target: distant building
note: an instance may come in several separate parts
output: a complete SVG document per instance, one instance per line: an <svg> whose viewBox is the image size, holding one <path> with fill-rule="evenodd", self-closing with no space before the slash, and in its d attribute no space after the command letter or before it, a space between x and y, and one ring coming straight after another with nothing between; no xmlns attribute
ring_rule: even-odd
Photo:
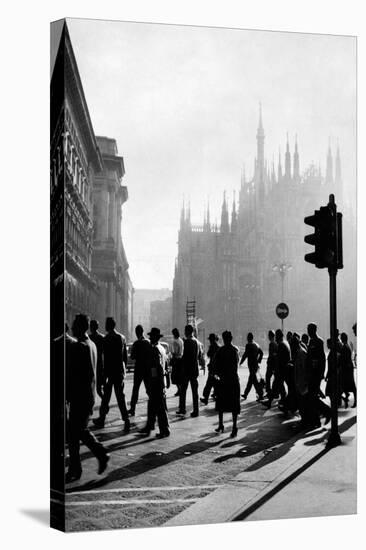
<svg viewBox="0 0 366 550"><path fill-rule="evenodd" d="M211 224L209 207L202 226L192 225L189 206L182 209L173 287L173 325L181 329L185 325L187 299L196 300L196 316L204 320L199 327L207 333L231 330L237 343L244 343L248 331L253 331L256 338L263 343L269 328L276 327L281 323L275 314L276 304L283 300L289 305L290 314L284 325L290 329L302 331L306 322L316 321L323 336L329 333L328 279L326 270L319 270L304 262L304 254L308 249L303 236L313 231L302 221L322 204L327 204L330 193L334 193L339 210L343 212L344 224L344 248L347 252L348 270L339 274L340 287L349 298L339 309L339 326L351 327L356 309L356 280L351 266L355 266L355 218L344 200L345 193L342 184L340 154L337 150L334 175L332 152L328 150L326 174L323 178L319 167L312 165L301 174L297 139L292 157L287 139L284 168L279 156L277 170L266 161L264 153L264 131L261 112L257 134L257 153L253 177L247 180L243 172L238 204L234 196L230 217L228 199L224 193L220 227ZM283 296L279 266L286 265L283 279Z"/></svg>
<svg viewBox="0 0 366 550"><path fill-rule="evenodd" d="M122 206L128 199L127 187L122 184L122 179L125 173L123 157L119 156L115 139L97 136L97 142L103 163L103 169L94 177L93 196L93 221L94 225L92 267L93 272L98 280L97 318L103 322L108 315L115 318L118 328L129 338L131 337L132 287L128 271L129 265L126 256L121 236Z"/></svg>
<svg viewBox="0 0 366 550"><path fill-rule="evenodd" d="M164 300L156 300L151 302L150 307L150 322L151 326L158 327L162 333L166 336L171 334L172 327L172 296L170 296Z"/></svg>
<svg viewBox="0 0 366 550"><path fill-rule="evenodd" d="M144 328L146 332L153 326L154 326L151 321L151 302L159 300L165 300L172 296L172 290L164 288L162 289L135 289L134 293L133 308L133 327L140 323Z"/></svg>

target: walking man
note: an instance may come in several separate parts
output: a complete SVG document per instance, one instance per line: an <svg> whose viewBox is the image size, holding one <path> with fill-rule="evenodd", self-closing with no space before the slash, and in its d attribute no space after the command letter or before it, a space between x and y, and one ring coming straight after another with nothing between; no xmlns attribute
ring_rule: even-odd
<svg viewBox="0 0 366 550"><path fill-rule="evenodd" d="M244 353L240 362L241 366L247 358L249 371L249 376L246 388L242 397L246 399L253 385L256 391L258 396L258 400L261 400L263 397L263 389L259 382L257 378L257 374L260 367L259 366L262 360L263 356L263 352L259 345L255 342L253 334L250 331L247 336L247 342Z"/></svg>
<svg viewBox="0 0 366 550"><path fill-rule="evenodd" d="M148 375L149 362L150 358L150 342L144 336L144 331L142 325L137 325L135 329L137 340L133 343L130 354L131 359L135 361L134 366L133 388L131 397L130 408L128 412L130 416L135 416L135 409L138 401L139 391L142 381L147 389L147 384L146 380Z"/></svg>
<svg viewBox="0 0 366 550"><path fill-rule="evenodd" d="M312 411L313 417L312 421L313 427L320 427L319 414L326 417L326 423L330 422L331 414L331 408L318 397L320 393L324 395L320 387L322 381L324 377L326 363L326 359L324 349L324 343L317 333L317 325L314 323L309 323L307 330L309 336L308 353L309 381L309 392L310 406Z"/></svg>
<svg viewBox="0 0 366 550"><path fill-rule="evenodd" d="M176 396L180 395L179 394L182 378L182 365L183 349L184 345L178 329L176 328L172 329L173 340L170 345L170 363L172 368L171 377L171 382L177 386L177 391L175 395Z"/></svg>
<svg viewBox="0 0 366 550"><path fill-rule="evenodd" d="M296 394L296 400L301 418L301 426L305 428L309 426L309 412L308 389L307 355L307 349L305 344L301 342L300 335L294 331L293 338L293 347L294 353L292 357L293 363L294 383L294 387Z"/></svg>
<svg viewBox="0 0 366 550"><path fill-rule="evenodd" d="M198 390L199 362L202 351L198 341L193 335L194 329L192 325L186 325L185 330L185 335L183 355L182 359L183 367L183 371L182 384L180 389L179 402L179 409L176 414L179 415L186 415L186 394L189 383L191 385L193 404L193 410L191 413L191 417L198 417L199 415L198 401L199 403Z"/></svg>
<svg viewBox="0 0 366 550"><path fill-rule="evenodd" d="M164 438L170 435L165 392L165 383L164 385L166 360L165 351L159 341L163 336L158 328L153 327L148 334L150 338L150 351L147 372L148 411L147 426L140 432L147 436L155 427L155 423L157 418L159 429L159 433L155 435L158 438Z"/></svg>
<svg viewBox="0 0 366 550"><path fill-rule="evenodd" d="M265 376L266 392L268 398L271 393L271 380L275 373L276 364L277 358L277 349L278 347L275 341L275 334L273 330L269 330L268 334L269 346L268 350L267 367Z"/></svg>
<svg viewBox="0 0 366 550"><path fill-rule="evenodd" d="M72 329L77 341L69 342L68 357L66 364L66 399L69 405L69 452L70 458L69 467L66 477L66 483L77 480L81 477L82 471L80 456L80 440L87 446L99 461L98 474L102 474L106 468L110 457L103 446L88 429L88 422L93 410L95 399L95 373L97 362L97 350L95 345L88 336L89 321L86 315L80 314L75 317Z"/></svg>
<svg viewBox="0 0 366 550"><path fill-rule="evenodd" d="M274 398L282 397L280 403L284 404L287 396L284 384L288 374L288 370L291 359L291 354L290 347L287 340L284 340L284 336L281 329L277 329L275 333L275 341L277 345L277 358L275 366L275 370L274 379L269 397L264 405L270 408Z"/></svg>
<svg viewBox="0 0 366 550"><path fill-rule="evenodd" d="M124 391L124 387L125 367L127 363L127 351L125 337L115 330L116 323L112 317L107 317L105 326L106 332L103 349L104 357L104 373L105 377L104 392L99 412L99 418L92 420L97 427L104 427L106 417L109 411L109 405L113 387L122 419L124 422L124 433L130 432L130 423L127 410Z"/></svg>
<svg viewBox="0 0 366 550"><path fill-rule="evenodd" d="M103 397L104 379L103 353L104 338L103 334L99 330L99 324L97 320L90 320L90 328L89 337L92 342L96 345L97 351L97 360L96 379L96 383L97 393L101 399Z"/></svg>
<svg viewBox="0 0 366 550"><path fill-rule="evenodd" d="M208 375L207 380L205 386L203 390L203 397L199 399L203 404L208 405L208 400L210 396L211 391L215 386L214 359L217 352L220 347L218 344L219 336L211 332L208 339L210 343L207 353L207 357L209 358L208 369Z"/></svg>

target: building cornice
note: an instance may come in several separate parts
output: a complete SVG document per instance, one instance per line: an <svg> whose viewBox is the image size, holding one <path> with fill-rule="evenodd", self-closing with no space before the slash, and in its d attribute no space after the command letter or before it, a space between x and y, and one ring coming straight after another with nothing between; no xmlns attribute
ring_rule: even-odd
<svg viewBox="0 0 366 550"><path fill-rule="evenodd" d="M75 110L74 114L78 118L77 122L88 153L88 157L96 171L100 171L103 167L103 163L96 140L80 76L71 41L66 22L64 28L64 46L65 94L67 98L68 94Z"/></svg>

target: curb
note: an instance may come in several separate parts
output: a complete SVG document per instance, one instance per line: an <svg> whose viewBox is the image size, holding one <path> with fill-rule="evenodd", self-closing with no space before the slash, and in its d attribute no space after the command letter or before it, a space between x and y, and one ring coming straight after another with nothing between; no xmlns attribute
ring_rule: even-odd
<svg viewBox="0 0 366 550"><path fill-rule="evenodd" d="M163 526L171 526L194 525L240 521L244 519L299 475L331 450L323 444L329 431L323 428L320 432L301 433L296 435L287 442L259 461L264 463L261 468L255 464L231 480L225 485L219 488L167 521ZM341 432L345 431L356 422L356 415L346 420L340 427Z"/></svg>

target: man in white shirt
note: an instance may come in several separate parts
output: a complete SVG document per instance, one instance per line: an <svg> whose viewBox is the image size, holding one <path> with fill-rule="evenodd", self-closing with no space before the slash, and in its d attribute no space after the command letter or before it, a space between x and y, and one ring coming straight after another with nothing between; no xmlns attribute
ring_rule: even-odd
<svg viewBox="0 0 366 550"><path fill-rule="evenodd" d="M177 386L177 391L175 396L179 396L180 387L182 380L182 367L183 345L183 341L177 328L172 329L172 334L174 338L170 345L170 363L172 367L171 379L172 383Z"/></svg>

